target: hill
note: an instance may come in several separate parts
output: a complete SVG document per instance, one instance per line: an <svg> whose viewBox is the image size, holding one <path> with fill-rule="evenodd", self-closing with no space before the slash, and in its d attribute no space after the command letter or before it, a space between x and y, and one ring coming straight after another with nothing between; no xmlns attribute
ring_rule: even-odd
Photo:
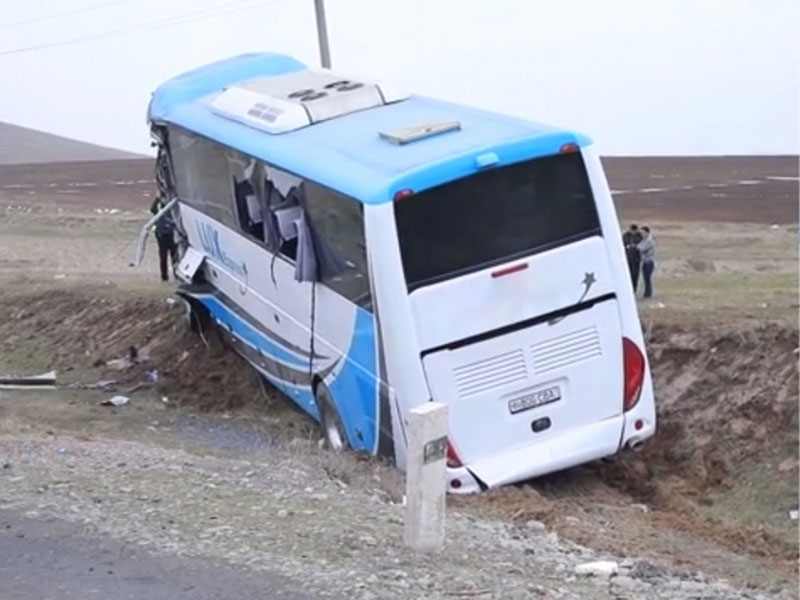
<svg viewBox="0 0 800 600"><path fill-rule="evenodd" d="M128 152L71 139L36 130L7 123L0 122L0 165L42 163L97 161L143 158L143 156Z"/></svg>

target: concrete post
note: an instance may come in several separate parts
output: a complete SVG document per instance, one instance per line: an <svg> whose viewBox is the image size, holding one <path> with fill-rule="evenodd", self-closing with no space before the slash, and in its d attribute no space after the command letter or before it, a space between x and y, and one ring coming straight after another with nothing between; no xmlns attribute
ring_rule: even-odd
<svg viewBox="0 0 800 600"><path fill-rule="evenodd" d="M419 552L436 552L443 546L444 534L446 477L446 449L448 426L448 412L446 404L430 402L413 409L409 412L407 461L406 470L406 508L404 538L406 545Z"/></svg>

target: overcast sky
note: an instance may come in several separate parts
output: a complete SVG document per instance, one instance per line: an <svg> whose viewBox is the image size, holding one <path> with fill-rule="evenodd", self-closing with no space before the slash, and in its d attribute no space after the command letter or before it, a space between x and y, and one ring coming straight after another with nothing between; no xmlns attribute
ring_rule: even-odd
<svg viewBox="0 0 800 600"><path fill-rule="evenodd" d="M767 154L798 153L800 8L795 0L454 0L326 0L334 69L398 84L408 90L577 129L593 137L603 155ZM3 0L0 21L0 120L128 150L147 152L149 141L144 112L151 92L162 80L204 63L249 51L274 51L290 54L311 65L319 64L312 0ZM24 52L7 52L90 36L97 39Z"/></svg>

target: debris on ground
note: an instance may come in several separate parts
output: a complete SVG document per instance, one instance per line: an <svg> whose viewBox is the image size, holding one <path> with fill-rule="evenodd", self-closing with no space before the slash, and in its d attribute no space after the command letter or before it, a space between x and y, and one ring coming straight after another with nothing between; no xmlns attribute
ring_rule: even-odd
<svg viewBox="0 0 800 600"><path fill-rule="evenodd" d="M130 401L129 397L121 395L116 395L109 399L101 401L100 404L104 406L121 406L126 404Z"/></svg>
<svg viewBox="0 0 800 600"><path fill-rule="evenodd" d="M118 380L114 379L102 379L92 383L87 383L77 382L66 386L72 389L111 391L118 387Z"/></svg>
<svg viewBox="0 0 800 600"><path fill-rule="evenodd" d="M126 357L124 358L112 359L106 362L105 366L115 370L122 371L129 369L132 365L131 361Z"/></svg>
<svg viewBox="0 0 800 600"><path fill-rule="evenodd" d="M0 376L0 388L7 389L34 388L41 388L45 389L55 387L56 379L56 372L52 369L50 372L32 376L15 376L11 375L5 376Z"/></svg>
<svg viewBox="0 0 800 600"><path fill-rule="evenodd" d="M579 575L601 577L610 577L617 574L619 571L619 566L617 562L613 561L596 561L594 562L584 563L576 566L574 570L575 574Z"/></svg>

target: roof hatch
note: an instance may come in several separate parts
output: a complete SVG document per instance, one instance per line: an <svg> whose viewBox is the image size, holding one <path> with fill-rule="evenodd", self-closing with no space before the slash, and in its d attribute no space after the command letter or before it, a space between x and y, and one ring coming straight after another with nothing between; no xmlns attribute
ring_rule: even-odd
<svg viewBox="0 0 800 600"><path fill-rule="evenodd" d="M409 96L382 85L349 79L330 72L307 69L302 71L250 80L225 89L211 102L211 109L216 114L273 134L288 132L315 123L361 110L375 107L405 99Z"/></svg>
<svg viewBox="0 0 800 600"><path fill-rule="evenodd" d="M431 122L420 123L387 131L380 131L379 136L395 144L402 145L418 140L449 132L460 130L461 126L459 121L429 121Z"/></svg>

